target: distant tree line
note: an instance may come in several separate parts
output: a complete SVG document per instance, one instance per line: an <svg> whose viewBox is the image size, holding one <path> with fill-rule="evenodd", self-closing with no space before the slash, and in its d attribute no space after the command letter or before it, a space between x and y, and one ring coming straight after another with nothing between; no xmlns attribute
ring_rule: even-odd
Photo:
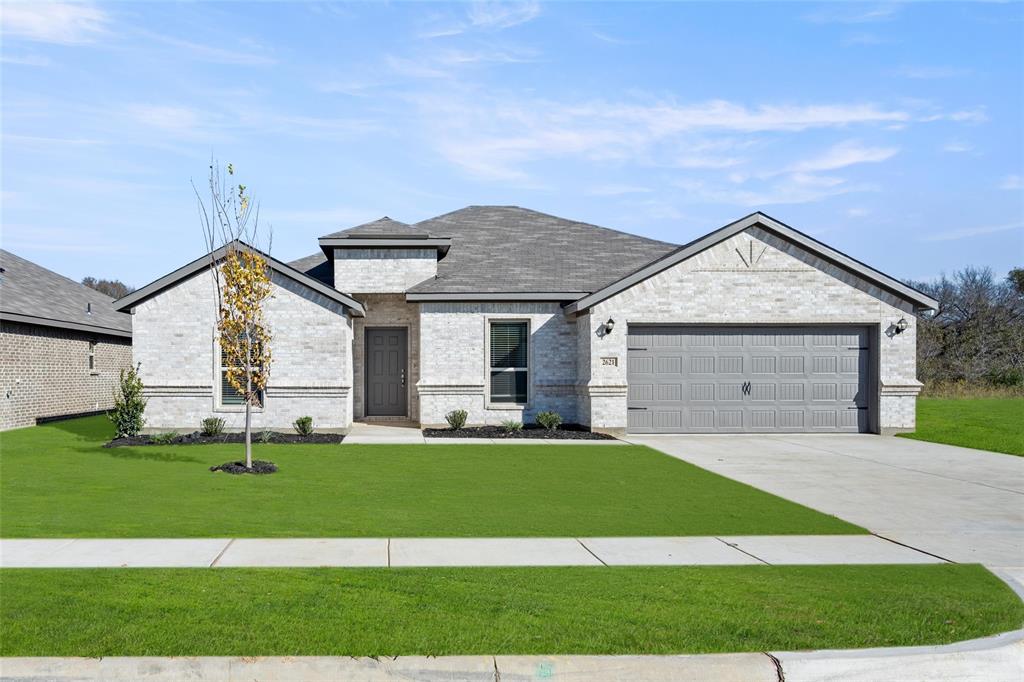
<svg viewBox="0 0 1024 682"><path fill-rule="evenodd" d="M120 298L134 291L134 288L129 286L118 280L98 279L94 277L88 276L82 279L81 284L104 294L115 299Z"/></svg>
<svg viewBox="0 0 1024 682"><path fill-rule="evenodd" d="M921 316L918 324L918 376L927 384L962 383L1000 387L1024 387L1024 268L1012 269L1005 279L998 279L989 268L968 267L932 282L910 282L911 286L935 298L939 303L938 309L932 316Z"/></svg>

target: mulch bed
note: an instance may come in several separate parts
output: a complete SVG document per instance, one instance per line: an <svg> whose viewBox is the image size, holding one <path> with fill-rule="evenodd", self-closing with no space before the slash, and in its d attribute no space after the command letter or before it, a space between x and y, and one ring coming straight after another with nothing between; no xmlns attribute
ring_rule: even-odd
<svg viewBox="0 0 1024 682"><path fill-rule="evenodd" d="M210 467L210 472L222 471L231 474L239 475L242 474L270 474L278 471L277 466L271 462L259 460L252 460L252 468L246 468L244 461L238 461L230 462L217 466Z"/></svg>
<svg viewBox="0 0 1024 682"><path fill-rule="evenodd" d="M227 433L214 436L203 436L199 430L191 433L180 435L168 441L154 442L152 436L142 435L135 437L117 438L105 443L104 447L138 446L157 445L182 445L232 443L244 443L244 433ZM344 436L340 434L317 433L307 436L302 436L295 433L273 432L273 437L269 442L277 444L333 444L342 442ZM257 444L262 443L259 430L252 433L252 443Z"/></svg>
<svg viewBox="0 0 1024 682"><path fill-rule="evenodd" d="M517 438L559 440L616 440L613 436L587 430L581 426L572 424L563 424L557 429L552 431L539 426L527 425L519 432L509 432L499 426L466 427L459 429L437 429L429 428L423 429L423 435L428 438L481 438L500 439Z"/></svg>

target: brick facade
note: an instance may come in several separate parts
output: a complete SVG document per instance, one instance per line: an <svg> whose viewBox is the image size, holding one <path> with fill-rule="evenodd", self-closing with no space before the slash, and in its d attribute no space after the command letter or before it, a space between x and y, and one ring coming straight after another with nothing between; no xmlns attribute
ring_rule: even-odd
<svg viewBox="0 0 1024 682"><path fill-rule="evenodd" d="M437 250L432 248L349 248L334 248L334 275L337 290L348 293L403 293L417 284L437 275Z"/></svg>
<svg viewBox="0 0 1024 682"><path fill-rule="evenodd" d="M244 407L220 405L219 356L216 341L215 285L210 271L204 271L137 305L132 316L135 360L139 365L148 403L145 415L147 431L191 431L199 428L201 419L212 416L223 418L229 430L244 427ZM344 430L351 424L352 398L351 321L342 305L274 273L272 298L265 305L265 316L273 337L272 346L273 360L264 408L254 410L252 420L255 427L289 431L295 418L310 415L319 430Z"/></svg>
<svg viewBox="0 0 1024 682"><path fill-rule="evenodd" d="M595 430L618 431L625 429L627 396L626 333L629 324L656 323L702 324L808 324L833 323L866 325L873 329L879 430L886 433L914 428L915 400L921 384L916 380L916 320L910 304L838 268L795 245L754 226L594 306L588 315L581 317L579 368L581 402L589 406L581 411ZM910 326L899 336L885 332L902 317ZM601 327L610 317L617 322L612 334L601 335ZM617 364L604 364L600 358L617 358Z"/></svg>
<svg viewBox="0 0 1024 682"><path fill-rule="evenodd" d="M120 370L131 365L131 339L15 322L2 321L0 329L0 430L34 425L37 418L79 414L112 408ZM89 369L90 343L95 343L93 371Z"/></svg>

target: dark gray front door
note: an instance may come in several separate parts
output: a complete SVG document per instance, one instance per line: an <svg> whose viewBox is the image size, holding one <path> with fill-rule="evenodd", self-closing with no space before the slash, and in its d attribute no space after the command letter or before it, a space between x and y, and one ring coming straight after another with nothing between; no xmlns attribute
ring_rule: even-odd
<svg viewBox="0 0 1024 682"><path fill-rule="evenodd" d="M842 326L798 327L704 327L630 326L628 334L628 430L635 433L678 432L853 432L869 430L869 389L870 336L867 328Z"/></svg>
<svg viewBox="0 0 1024 682"><path fill-rule="evenodd" d="M365 332L366 379L365 383L366 401L365 416L407 416L407 330L403 328L367 328Z"/></svg>

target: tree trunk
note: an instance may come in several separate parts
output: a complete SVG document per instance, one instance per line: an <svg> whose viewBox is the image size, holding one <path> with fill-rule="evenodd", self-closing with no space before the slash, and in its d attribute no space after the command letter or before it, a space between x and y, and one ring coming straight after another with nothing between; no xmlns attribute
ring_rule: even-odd
<svg viewBox="0 0 1024 682"><path fill-rule="evenodd" d="M251 372L247 372L246 385L245 416L245 437L244 435L246 467L252 469L251 436L251 399L252 393L251 376Z"/></svg>

